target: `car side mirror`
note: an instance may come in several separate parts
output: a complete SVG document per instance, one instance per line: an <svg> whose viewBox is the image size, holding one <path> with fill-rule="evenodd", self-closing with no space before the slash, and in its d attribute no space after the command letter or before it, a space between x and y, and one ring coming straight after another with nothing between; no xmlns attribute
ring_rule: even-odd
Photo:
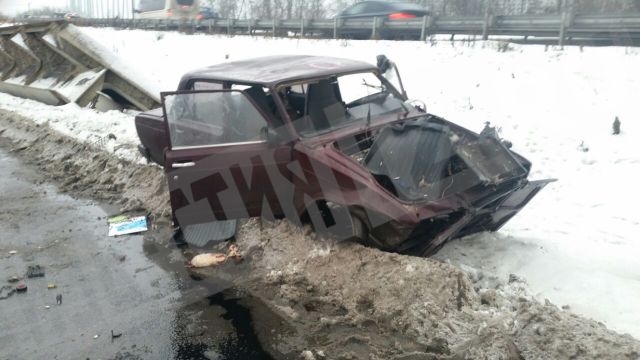
<svg viewBox="0 0 640 360"><path fill-rule="evenodd" d="M377 55L376 58L377 66L381 73L385 73L389 68L391 64L389 59L384 55Z"/></svg>

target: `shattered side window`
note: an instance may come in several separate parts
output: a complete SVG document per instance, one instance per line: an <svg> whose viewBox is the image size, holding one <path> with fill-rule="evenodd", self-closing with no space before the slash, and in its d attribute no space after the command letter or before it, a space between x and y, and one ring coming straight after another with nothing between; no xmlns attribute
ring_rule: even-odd
<svg viewBox="0 0 640 360"><path fill-rule="evenodd" d="M403 113L407 111L402 100L389 90L373 72L365 72L340 76L321 80L306 85L306 101L301 108L305 111L303 116L294 121L294 127L304 138L325 133L358 123L363 124L373 117L397 113ZM290 95L288 103L295 104L295 97Z"/></svg>
<svg viewBox="0 0 640 360"><path fill-rule="evenodd" d="M223 92L205 92L181 93L165 95L164 100L166 119L168 123L171 143L172 148L227 144L261 140L262 134L267 125L265 119L243 93L235 91L227 91Z"/></svg>

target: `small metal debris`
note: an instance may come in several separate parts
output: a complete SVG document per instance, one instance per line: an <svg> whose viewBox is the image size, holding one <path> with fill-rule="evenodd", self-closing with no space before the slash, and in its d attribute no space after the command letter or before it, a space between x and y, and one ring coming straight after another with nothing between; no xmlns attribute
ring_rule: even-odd
<svg viewBox="0 0 640 360"><path fill-rule="evenodd" d="M118 338L122 336L122 333L114 333L113 329L112 331L111 329L111 335L112 339Z"/></svg>
<svg viewBox="0 0 640 360"><path fill-rule="evenodd" d="M49 305L45 305L44 308L46 309L50 309L50 306Z"/></svg>
<svg viewBox="0 0 640 360"><path fill-rule="evenodd" d="M45 275L44 269L39 265L36 265L32 266L28 266L27 273L27 277L29 278L40 277L44 277Z"/></svg>
<svg viewBox="0 0 640 360"><path fill-rule="evenodd" d="M93 336L94 339L98 339L99 337L99 335L97 334Z"/></svg>
<svg viewBox="0 0 640 360"><path fill-rule="evenodd" d="M578 147L578 150L583 152L587 152L589 151L589 147L583 142L585 141L581 141L581 142Z"/></svg>
<svg viewBox="0 0 640 360"><path fill-rule="evenodd" d="M14 283L19 281L19 278L16 276L12 276L7 279L7 281L10 283Z"/></svg>
<svg viewBox="0 0 640 360"><path fill-rule="evenodd" d="M10 252L9 250L9 255L13 255L17 254L17 251L15 250L11 250Z"/></svg>
<svg viewBox="0 0 640 360"><path fill-rule="evenodd" d="M1 287L0 288L0 300L3 300L8 298L14 294L16 290L13 287L9 286L3 286Z"/></svg>
<svg viewBox="0 0 640 360"><path fill-rule="evenodd" d="M523 282L523 280L521 278L514 274L510 274L508 279L508 283L510 284L516 282Z"/></svg>

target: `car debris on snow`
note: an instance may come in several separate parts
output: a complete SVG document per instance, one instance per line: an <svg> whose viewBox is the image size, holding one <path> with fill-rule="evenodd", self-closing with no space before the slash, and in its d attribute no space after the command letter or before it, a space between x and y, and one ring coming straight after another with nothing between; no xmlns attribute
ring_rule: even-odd
<svg viewBox="0 0 640 360"><path fill-rule="evenodd" d="M44 268L39 265L29 265L27 269L27 274L26 274L28 278L43 277L45 276L45 273Z"/></svg>
<svg viewBox="0 0 640 360"><path fill-rule="evenodd" d="M3 286L1 287L0 288L0 300L3 300L8 298L14 294L16 290L13 287L9 286Z"/></svg>

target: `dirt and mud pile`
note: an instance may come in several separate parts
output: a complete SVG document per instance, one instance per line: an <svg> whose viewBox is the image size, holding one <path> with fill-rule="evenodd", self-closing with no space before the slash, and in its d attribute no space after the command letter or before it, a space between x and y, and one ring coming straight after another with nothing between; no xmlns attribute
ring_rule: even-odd
<svg viewBox="0 0 640 360"><path fill-rule="evenodd" d="M620 335L606 329L602 324L576 316L549 303L542 304L528 297L522 283L515 278L487 289L480 279L451 265L434 260L387 253L350 242L335 242L319 239L308 229L299 229L284 221L269 222L251 218L241 226L235 241L244 257L242 264L231 262L215 268L198 269L198 273L212 279L227 279L262 303L270 311L253 311L255 329L263 345L275 358L308 359L567 359L640 359L640 342L627 335ZM168 197L162 169L121 160L98 148L59 134L44 125L36 126L31 120L0 109L0 135L14 140L13 150L24 159L33 162L66 190L121 204L123 211L145 209L160 219L168 215Z"/></svg>

